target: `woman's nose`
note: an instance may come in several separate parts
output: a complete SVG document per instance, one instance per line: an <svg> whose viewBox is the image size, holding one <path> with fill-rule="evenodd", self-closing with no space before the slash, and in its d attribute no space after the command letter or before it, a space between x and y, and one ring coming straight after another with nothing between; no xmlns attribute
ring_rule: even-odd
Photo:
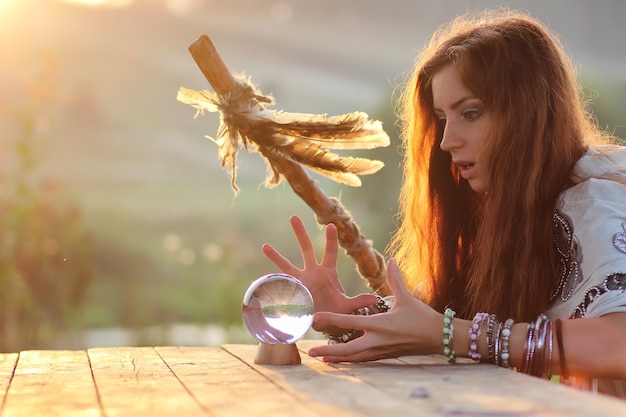
<svg viewBox="0 0 626 417"><path fill-rule="evenodd" d="M448 152L463 145L462 138L458 129L453 122L448 121L445 125L440 146L441 150Z"/></svg>

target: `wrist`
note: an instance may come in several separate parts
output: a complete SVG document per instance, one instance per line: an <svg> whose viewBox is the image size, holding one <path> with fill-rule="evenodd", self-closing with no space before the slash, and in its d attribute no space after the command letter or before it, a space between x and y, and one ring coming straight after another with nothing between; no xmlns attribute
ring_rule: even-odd
<svg viewBox="0 0 626 417"><path fill-rule="evenodd" d="M468 320L456 318L455 317L454 323L453 349L454 349L457 357L469 357L468 351L469 353L470 340L468 335L472 322Z"/></svg>
<svg viewBox="0 0 626 417"><path fill-rule="evenodd" d="M470 357L475 361L488 362L506 368L512 368L524 373L541 377L549 377L552 372L552 363L554 355L553 330L552 324L548 317L542 314L535 321L528 323L516 323L510 318L500 322L495 315L489 315L485 313L477 313L473 320L466 320L454 319L453 325L454 327L453 346L457 356ZM448 356L451 349L448 349Z"/></svg>
<svg viewBox="0 0 626 417"><path fill-rule="evenodd" d="M471 346L471 339L469 336L472 323L471 321L455 318L455 313L452 309L448 308L444 311L443 320L443 327L442 332L443 336L440 348L447 361L451 364L455 363L457 357L469 357L469 353L468 346Z"/></svg>

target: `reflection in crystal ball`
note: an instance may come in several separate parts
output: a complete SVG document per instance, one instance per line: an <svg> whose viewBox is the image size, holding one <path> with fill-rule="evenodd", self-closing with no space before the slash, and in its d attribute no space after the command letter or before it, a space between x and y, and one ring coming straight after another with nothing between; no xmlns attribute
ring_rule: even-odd
<svg viewBox="0 0 626 417"><path fill-rule="evenodd" d="M302 337L310 328L312 324L314 309L312 296L303 283L290 275L276 273L263 276L253 281L244 296L242 307L243 321L249 333L262 343L273 344L289 344L294 343Z"/></svg>

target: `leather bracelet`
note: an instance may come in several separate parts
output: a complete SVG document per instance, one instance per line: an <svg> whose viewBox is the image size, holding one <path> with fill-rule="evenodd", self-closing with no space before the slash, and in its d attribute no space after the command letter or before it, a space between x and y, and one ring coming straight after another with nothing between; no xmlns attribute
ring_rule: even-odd
<svg viewBox="0 0 626 417"><path fill-rule="evenodd" d="M559 355L560 374L562 379L568 379L569 375L567 370L564 350L564 346L562 334L562 319L557 319L554 324L555 328L557 347L558 347Z"/></svg>

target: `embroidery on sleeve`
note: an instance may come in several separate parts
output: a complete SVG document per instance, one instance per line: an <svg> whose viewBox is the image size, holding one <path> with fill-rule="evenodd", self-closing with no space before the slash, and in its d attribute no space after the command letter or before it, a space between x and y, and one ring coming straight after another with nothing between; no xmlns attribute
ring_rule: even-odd
<svg viewBox="0 0 626 417"><path fill-rule="evenodd" d="M571 316L571 318L584 318L590 305L601 295L611 291L619 291L623 292L626 291L626 273L613 273L615 274L608 275L602 284L589 288L586 292L582 302L575 308L574 312Z"/></svg>
<svg viewBox="0 0 626 417"><path fill-rule="evenodd" d="M626 254L626 221L621 224L623 231L616 233L613 237L613 242L616 249L621 252L625 254Z"/></svg>
<svg viewBox="0 0 626 417"><path fill-rule="evenodd" d="M565 214L561 213L557 210L553 211L553 240L555 248L559 256L559 263L557 264L555 273L558 280L558 285L554 291L550 294L550 302L554 301L559 295L563 302L567 301L571 296L576 286L582 282L582 270L580 265L583 257L581 248L577 238L574 234L571 223Z"/></svg>

